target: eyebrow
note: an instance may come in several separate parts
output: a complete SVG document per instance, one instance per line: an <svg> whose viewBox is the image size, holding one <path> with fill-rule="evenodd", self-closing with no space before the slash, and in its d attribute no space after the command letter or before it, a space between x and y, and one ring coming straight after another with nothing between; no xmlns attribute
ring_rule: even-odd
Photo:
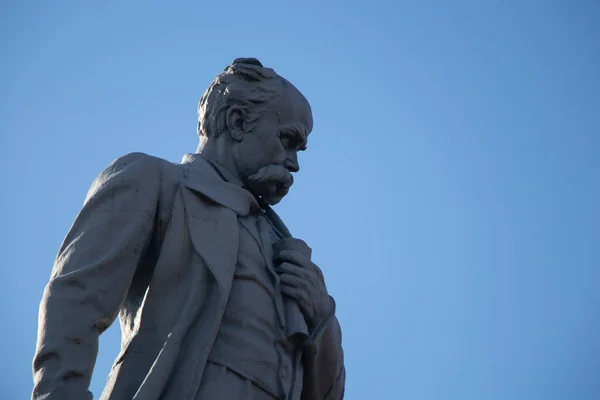
<svg viewBox="0 0 600 400"><path fill-rule="evenodd" d="M303 151L307 149L307 138L306 134L302 130L297 127L288 127L281 130L285 132L293 134L297 139L300 145L300 146L299 150Z"/></svg>

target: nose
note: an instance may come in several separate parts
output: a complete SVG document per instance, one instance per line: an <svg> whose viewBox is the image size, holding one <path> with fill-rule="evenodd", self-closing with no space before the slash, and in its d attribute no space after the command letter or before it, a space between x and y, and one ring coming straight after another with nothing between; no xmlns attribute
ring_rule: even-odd
<svg viewBox="0 0 600 400"><path fill-rule="evenodd" d="M284 165L289 171L294 173L299 171L300 168L299 165L296 152L290 152L288 155L287 159L285 161Z"/></svg>

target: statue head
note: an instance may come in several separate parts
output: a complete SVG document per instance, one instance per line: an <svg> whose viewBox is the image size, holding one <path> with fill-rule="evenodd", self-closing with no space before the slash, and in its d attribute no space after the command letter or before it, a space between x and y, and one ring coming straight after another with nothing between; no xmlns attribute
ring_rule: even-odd
<svg viewBox="0 0 600 400"><path fill-rule="evenodd" d="M228 169L239 178L246 187L268 204L276 204L286 195L293 182L292 173L299 171L298 151L305 150L308 136L312 129L312 113L308 101L291 83L253 58L240 58L235 60L218 75L202 96L198 108L198 133L201 142L200 149L208 147L216 149Z"/></svg>

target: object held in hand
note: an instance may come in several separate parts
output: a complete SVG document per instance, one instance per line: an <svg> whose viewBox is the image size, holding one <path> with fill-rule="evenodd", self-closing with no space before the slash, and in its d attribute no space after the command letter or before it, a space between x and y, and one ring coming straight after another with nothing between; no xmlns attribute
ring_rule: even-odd
<svg viewBox="0 0 600 400"><path fill-rule="evenodd" d="M309 334L307 324L297 302L289 296L284 296L284 309L286 321L286 339L293 347L302 347L308 344ZM285 238L274 243L273 248L273 254L276 261L282 250L292 250L297 251L310 258L312 254L312 250L304 241L293 238Z"/></svg>

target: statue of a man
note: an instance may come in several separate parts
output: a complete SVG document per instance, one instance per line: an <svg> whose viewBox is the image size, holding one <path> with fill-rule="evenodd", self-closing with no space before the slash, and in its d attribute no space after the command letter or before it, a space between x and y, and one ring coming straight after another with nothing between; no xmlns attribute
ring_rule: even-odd
<svg viewBox="0 0 600 400"><path fill-rule="evenodd" d="M98 349L98 338L119 316L122 333L121 352L115 361L101 399L110 400L307 399L343 399L345 377L340 327L335 316L335 301L328 295L320 269L311 261L311 248L291 235L269 205L277 204L287 193L293 182L292 173L299 171L297 152L305 149L312 126L312 114L307 100L292 84L253 58L237 59L216 78L201 98L198 115L199 148L195 154L187 154L180 165L140 153L129 154L113 162L95 179L82 208L59 251L40 306L38 340L33 365L34 381L33 400L71 400L92 399L89 386Z"/></svg>

